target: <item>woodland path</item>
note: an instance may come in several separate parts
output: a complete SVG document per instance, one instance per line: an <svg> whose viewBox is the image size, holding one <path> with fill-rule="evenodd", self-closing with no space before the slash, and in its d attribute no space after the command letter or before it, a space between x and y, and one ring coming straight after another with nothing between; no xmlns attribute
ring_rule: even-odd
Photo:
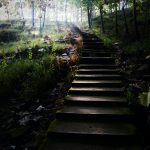
<svg viewBox="0 0 150 150"><path fill-rule="evenodd" d="M84 48L81 52L81 56L80 61L79 68L76 75L68 94L65 99L64 103L64 108L60 111L56 113L56 118L49 127L48 136L40 150L143 150L142 146L139 141L141 141L138 127L136 123L136 118L134 114L127 104L127 100L124 96L124 90L121 76L115 64L115 61L111 54L116 52L115 51L111 51L105 47L103 43L95 36L91 34L86 33L82 33L83 37Z"/></svg>

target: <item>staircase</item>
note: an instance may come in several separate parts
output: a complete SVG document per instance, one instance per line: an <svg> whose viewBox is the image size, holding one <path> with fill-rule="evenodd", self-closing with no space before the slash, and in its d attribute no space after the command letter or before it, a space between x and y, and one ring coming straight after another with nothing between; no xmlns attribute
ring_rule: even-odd
<svg viewBox="0 0 150 150"><path fill-rule="evenodd" d="M139 140L138 129L136 125L135 116L128 106L126 99L124 96L124 90L122 80L114 60L110 55L115 52L105 48L102 42L95 36L87 33L83 33L84 50L81 53L80 65L74 80L68 94L65 99L65 105L63 110L57 112L56 116L56 120L50 125L48 133L48 137L44 144L41 148L41 150L143 150L142 146L139 144Z"/></svg>

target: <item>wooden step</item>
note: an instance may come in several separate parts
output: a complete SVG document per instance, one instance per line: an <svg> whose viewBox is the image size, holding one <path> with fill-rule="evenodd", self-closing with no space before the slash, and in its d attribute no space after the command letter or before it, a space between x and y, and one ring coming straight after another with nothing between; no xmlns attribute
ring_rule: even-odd
<svg viewBox="0 0 150 150"><path fill-rule="evenodd" d="M79 69L78 71L77 69L77 74L114 74L119 73L119 70L115 69Z"/></svg>
<svg viewBox="0 0 150 150"><path fill-rule="evenodd" d="M100 57L110 57L111 55L112 54L108 52L104 52L94 51L95 52L91 51L82 51L81 56L84 57L97 57L95 56Z"/></svg>
<svg viewBox="0 0 150 150"><path fill-rule="evenodd" d="M103 64L80 64L79 67L81 69L115 69L118 67L115 65L111 65L105 64L101 65Z"/></svg>
<svg viewBox="0 0 150 150"><path fill-rule="evenodd" d="M107 46L102 45L104 44L98 45L90 44L92 45L87 44L89 45L83 45L83 48L86 49L96 49L94 48L99 49L103 49Z"/></svg>
<svg viewBox="0 0 150 150"><path fill-rule="evenodd" d="M112 122L111 120L108 124L108 122L97 122L91 121L93 122L87 121L70 121L64 120L66 121L60 120L55 120L51 125L49 128L48 133L49 136L52 137L74 138L78 138L82 139L82 140L87 138L91 140L97 140L98 138L99 142L101 140L105 141L114 140L112 141L121 140L126 140L126 143L129 139L134 141L136 138L136 133L137 129L135 125L132 123L127 123L119 121Z"/></svg>
<svg viewBox="0 0 150 150"><path fill-rule="evenodd" d="M105 88L89 87L73 87L69 90L69 94L80 95L85 95L90 96L88 95L95 96L123 96L124 90L123 88Z"/></svg>
<svg viewBox="0 0 150 150"><path fill-rule="evenodd" d="M132 121L136 118L134 118L134 113L127 107L122 107L124 106L119 107L113 106L115 107L109 106L102 107L84 106L66 106L61 110L57 112L56 117L57 119L66 120L70 119L75 121L76 120L88 120L92 121L96 120L97 122L101 121L100 122L105 120L106 121L114 120L127 121Z"/></svg>
<svg viewBox="0 0 150 150"><path fill-rule="evenodd" d="M83 74L76 74L75 77L75 79L82 80L121 80L122 78L120 75L116 74L109 74L111 75L107 74L87 74L89 75Z"/></svg>
<svg viewBox="0 0 150 150"><path fill-rule="evenodd" d="M94 141L93 139L93 141L86 139L86 140L78 138L74 139L70 138L66 138L60 137L54 138L55 137L51 138L47 138L44 142L44 143L40 148L39 150L143 150L146 148L141 144L137 142L131 141L131 143L127 143L127 140L122 143L119 141L114 141L110 140L106 142L104 140L100 141L101 140Z"/></svg>
<svg viewBox="0 0 150 150"><path fill-rule="evenodd" d="M117 97L107 96L91 96L75 95L77 96L73 95L67 95L65 98L65 105L72 105L87 106L123 106L121 105L125 106L127 105L127 101L126 98L122 97L119 97L115 96Z"/></svg>
<svg viewBox="0 0 150 150"><path fill-rule="evenodd" d="M91 64L95 63L96 64L110 64L114 63L114 59L111 57L81 57L80 59L80 63L87 63Z"/></svg>
<svg viewBox="0 0 150 150"><path fill-rule="evenodd" d="M94 40L86 40L88 41L83 41L83 45L88 45L92 46L95 45L93 46L98 45L104 45L104 43L97 40L92 41Z"/></svg>
<svg viewBox="0 0 150 150"><path fill-rule="evenodd" d="M72 82L72 86L75 87L91 87L89 86L96 87L121 87L119 88L123 87L122 81L118 80L75 80Z"/></svg>

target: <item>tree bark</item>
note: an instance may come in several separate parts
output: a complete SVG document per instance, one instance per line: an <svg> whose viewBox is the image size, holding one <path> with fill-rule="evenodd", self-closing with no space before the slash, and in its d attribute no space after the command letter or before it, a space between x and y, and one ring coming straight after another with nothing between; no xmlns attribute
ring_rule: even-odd
<svg viewBox="0 0 150 150"><path fill-rule="evenodd" d="M139 40L140 38L138 27L137 18L136 5L136 0L133 0L133 10L134 20L134 24L136 36L136 39Z"/></svg>
<svg viewBox="0 0 150 150"><path fill-rule="evenodd" d="M81 11L80 15L81 19L81 25L83 22L83 14L82 5L80 9L82 9L79 11Z"/></svg>
<svg viewBox="0 0 150 150"><path fill-rule="evenodd" d="M67 0L65 0L65 20L67 23Z"/></svg>
<svg viewBox="0 0 150 150"><path fill-rule="evenodd" d="M46 0L46 4L44 12L43 24L42 28L46 27L45 26L46 17L47 7L47 2Z"/></svg>
<svg viewBox="0 0 150 150"><path fill-rule="evenodd" d="M100 14L101 24L102 32L105 33L104 24L103 15L103 11L101 7L100 6L99 12L100 10Z"/></svg>
<svg viewBox="0 0 150 150"><path fill-rule="evenodd" d="M127 20L125 9L125 5L123 4L122 8L124 19L125 30L126 34L129 34L129 30Z"/></svg>
<svg viewBox="0 0 150 150"><path fill-rule="evenodd" d="M35 25L35 20L34 15L35 11L34 13L35 9L34 11L35 7L35 5L34 7L35 3L36 2L32 1L32 27L36 26Z"/></svg>
<svg viewBox="0 0 150 150"><path fill-rule="evenodd" d="M24 15L22 3L22 0L20 0L21 13L22 15L23 21L24 19Z"/></svg>
<svg viewBox="0 0 150 150"><path fill-rule="evenodd" d="M44 15L42 28L46 27L45 26L46 14L46 10L45 8Z"/></svg>
<svg viewBox="0 0 150 150"><path fill-rule="evenodd" d="M118 33L118 14L117 3L115 1L115 24L116 36Z"/></svg>
<svg viewBox="0 0 150 150"><path fill-rule="evenodd" d="M91 25L91 13L90 8L91 7L87 6L88 19L88 23L90 30L92 26Z"/></svg>

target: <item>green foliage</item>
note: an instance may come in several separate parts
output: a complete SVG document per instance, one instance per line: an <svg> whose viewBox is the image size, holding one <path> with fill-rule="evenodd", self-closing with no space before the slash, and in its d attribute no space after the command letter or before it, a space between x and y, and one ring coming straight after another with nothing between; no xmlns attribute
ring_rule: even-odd
<svg viewBox="0 0 150 150"><path fill-rule="evenodd" d="M144 93L140 93L139 98L138 96L139 104L143 106L148 107L149 103L148 105L148 93L146 92L142 92Z"/></svg>
<svg viewBox="0 0 150 150"><path fill-rule="evenodd" d="M53 43L53 46L52 51L55 52L56 50L60 50L64 48L65 48L65 44L57 43Z"/></svg>
<svg viewBox="0 0 150 150"><path fill-rule="evenodd" d="M126 96L127 100L129 105L137 104L137 99L135 95L131 90L132 89L127 89Z"/></svg>
<svg viewBox="0 0 150 150"><path fill-rule="evenodd" d="M21 37L19 35L20 31L19 30L11 29L3 29L5 30L0 30L0 42L5 42L16 41Z"/></svg>
<svg viewBox="0 0 150 150"><path fill-rule="evenodd" d="M33 55L31 50L29 50L28 53L28 57L31 61Z"/></svg>
<svg viewBox="0 0 150 150"><path fill-rule="evenodd" d="M4 68L3 66L0 66L0 86L1 84L0 91L1 99L6 98L13 97L13 96L20 99L27 100L36 99L43 96L43 92L45 94L52 88L53 88L56 82L56 78L53 65L54 56L50 57L51 56L44 56L42 59L37 61L33 60L18 60L13 63L8 65Z"/></svg>
<svg viewBox="0 0 150 150"><path fill-rule="evenodd" d="M22 50L26 48L32 48L36 46L41 47L47 47L47 43L46 45L42 40L38 39L30 39L26 40L22 40L14 42L7 43L1 42L0 45L0 51L3 50L5 54L6 53L12 53L18 50Z"/></svg>
<svg viewBox="0 0 150 150"><path fill-rule="evenodd" d="M146 39L140 42L135 41L137 42L127 42L123 43L122 47L123 46L125 50L125 53L135 55L137 55L141 53L148 55L149 53L150 48L149 39Z"/></svg>
<svg viewBox="0 0 150 150"><path fill-rule="evenodd" d="M106 34L101 33L101 31L100 31L98 27L98 29L96 28L92 30L94 31L93 32L103 41L105 46L111 47L116 41L117 43L117 39L115 37L106 35Z"/></svg>

